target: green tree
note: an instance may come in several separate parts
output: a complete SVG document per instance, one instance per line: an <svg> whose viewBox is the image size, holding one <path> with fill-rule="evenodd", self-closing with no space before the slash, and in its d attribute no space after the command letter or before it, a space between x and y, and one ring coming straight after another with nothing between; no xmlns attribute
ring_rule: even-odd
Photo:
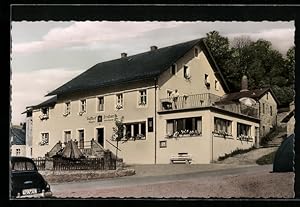
<svg viewBox="0 0 300 207"><path fill-rule="evenodd" d="M123 121L124 117L122 116L120 120L116 114L115 117L114 122L115 120L115 126L113 128L113 138L116 142L117 143L116 150L116 162L118 158L118 153L119 147L118 149L119 144L119 140L120 142L124 137L124 131L125 125L124 127Z"/></svg>
<svg viewBox="0 0 300 207"><path fill-rule="evenodd" d="M222 73L227 81L230 88L234 88L235 86L235 78L238 68L233 67L231 59L232 59L232 52L230 48L229 39L226 37L221 36L218 31L212 31L206 34L206 43L210 51Z"/></svg>
<svg viewBox="0 0 300 207"><path fill-rule="evenodd" d="M244 74L248 76L248 83L249 89L253 89L267 87L271 87L281 104L285 105L292 101L294 96L295 66L295 46L289 49L285 57L278 51L272 48L271 42L261 39L253 42L248 36L242 36L234 38L230 45L228 38L221 36L218 31L213 31L206 34L206 42L213 56L227 81L231 91L239 91L241 78Z"/></svg>

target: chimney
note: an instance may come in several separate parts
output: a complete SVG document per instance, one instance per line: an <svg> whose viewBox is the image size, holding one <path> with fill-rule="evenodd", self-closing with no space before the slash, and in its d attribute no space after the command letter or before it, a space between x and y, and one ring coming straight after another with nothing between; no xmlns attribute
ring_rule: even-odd
<svg viewBox="0 0 300 207"><path fill-rule="evenodd" d="M246 75L243 75L241 82L241 88L240 92L247 91L248 91L248 80Z"/></svg>
<svg viewBox="0 0 300 207"><path fill-rule="evenodd" d="M151 46L150 49L150 51L153 51L158 49L158 47L156 46Z"/></svg>
<svg viewBox="0 0 300 207"><path fill-rule="evenodd" d="M127 53L121 53L121 58L123 58L127 57Z"/></svg>

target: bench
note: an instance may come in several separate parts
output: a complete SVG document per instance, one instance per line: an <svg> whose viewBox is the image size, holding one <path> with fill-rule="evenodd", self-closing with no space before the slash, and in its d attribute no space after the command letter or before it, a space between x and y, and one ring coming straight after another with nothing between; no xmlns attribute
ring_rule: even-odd
<svg viewBox="0 0 300 207"><path fill-rule="evenodd" d="M171 157L170 162L172 164L176 163L180 163L191 164L192 160L192 156L190 154L186 153L178 153L178 154Z"/></svg>

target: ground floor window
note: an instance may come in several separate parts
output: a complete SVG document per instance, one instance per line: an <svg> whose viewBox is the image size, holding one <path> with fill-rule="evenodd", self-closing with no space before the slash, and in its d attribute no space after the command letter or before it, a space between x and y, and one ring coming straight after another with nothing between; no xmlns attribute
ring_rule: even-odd
<svg viewBox="0 0 300 207"><path fill-rule="evenodd" d="M66 143L71 140L71 131L64 131L64 142Z"/></svg>
<svg viewBox="0 0 300 207"><path fill-rule="evenodd" d="M126 139L130 138L139 139L145 139L146 137L146 122L138 122L134 123L125 123L124 126L124 135Z"/></svg>
<svg viewBox="0 0 300 207"><path fill-rule="evenodd" d="M166 130L167 128L166 134L167 132L167 137L171 138L174 137L193 136L201 135L202 133L202 118L200 117L193 117L191 118L187 118L175 119L167 120L167 125Z"/></svg>
<svg viewBox="0 0 300 207"><path fill-rule="evenodd" d="M40 145L48 145L49 143L49 133L41 133L41 140Z"/></svg>
<svg viewBox="0 0 300 207"><path fill-rule="evenodd" d="M214 120L214 134L216 134L226 136L232 136L232 121L220 118L215 117Z"/></svg>
<svg viewBox="0 0 300 207"><path fill-rule="evenodd" d="M238 123L237 124L237 138L241 140L249 140L251 139L252 141L251 132L251 126L246 124Z"/></svg>

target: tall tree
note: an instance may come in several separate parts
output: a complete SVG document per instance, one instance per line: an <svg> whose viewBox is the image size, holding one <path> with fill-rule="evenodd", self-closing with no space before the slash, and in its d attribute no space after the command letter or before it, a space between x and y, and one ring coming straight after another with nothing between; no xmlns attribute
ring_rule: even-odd
<svg viewBox="0 0 300 207"><path fill-rule="evenodd" d="M246 74L248 77L248 85L250 89L266 87L271 87L281 104L285 105L289 103L293 98L294 91L293 90L295 78L294 73L295 69L295 47L290 48L287 53L285 58L276 50L272 48L271 42L261 39L253 42L249 37L245 36L236 37L230 44L228 38L221 36L218 31L213 31L206 34L207 36L206 40L207 44L210 49L212 54L220 68L225 78L228 82L231 91L240 91L240 82L242 75Z"/></svg>
<svg viewBox="0 0 300 207"><path fill-rule="evenodd" d="M218 31L212 31L206 34L206 42L210 50L212 55L217 63L220 69L227 80L228 82L229 87L232 88L234 87L234 77L231 76L235 74L235 72L236 68L232 67L232 63L231 60L232 56L232 52L230 48L229 39L226 37L221 36Z"/></svg>

